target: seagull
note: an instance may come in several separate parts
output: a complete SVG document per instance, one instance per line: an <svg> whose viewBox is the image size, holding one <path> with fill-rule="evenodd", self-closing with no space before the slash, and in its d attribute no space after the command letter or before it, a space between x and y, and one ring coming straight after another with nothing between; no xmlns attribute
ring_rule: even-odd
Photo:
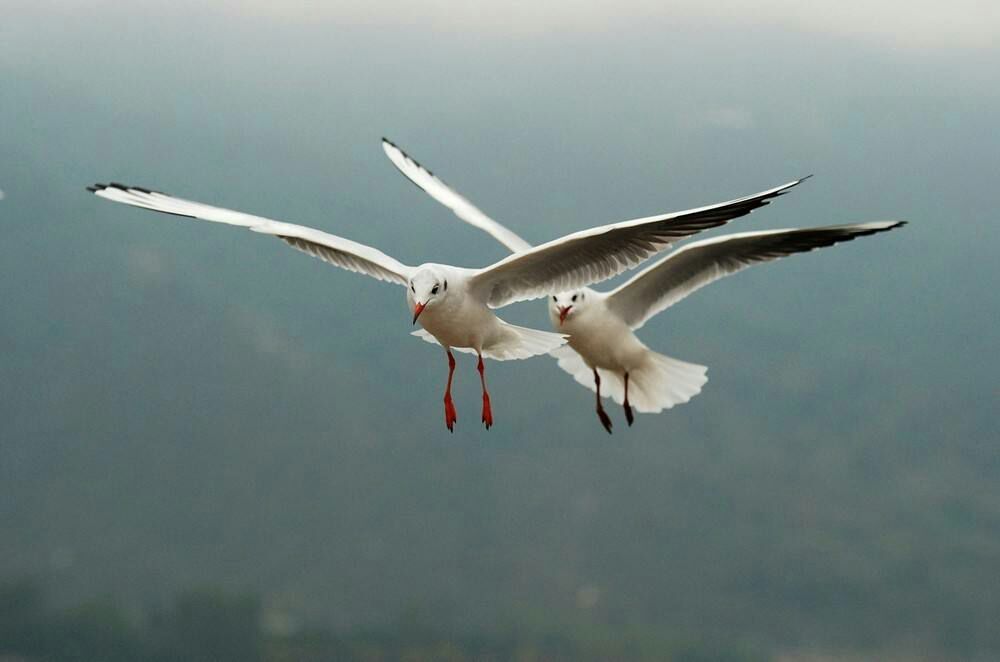
<svg viewBox="0 0 1000 662"><path fill-rule="evenodd" d="M634 333L651 318L706 285L751 266L903 226L904 221L885 221L845 225L740 233L690 243L647 268L616 289L605 293L583 286L550 295L548 305L550 320L558 331L569 334L569 342L550 351L562 369L596 394L596 414L606 431L612 433L612 422L602 404L602 395L622 405L628 426L634 423L634 412L657 413L692 399L707 381L705 366L681 361L651 350ZM529 243L484 213L389 140L383 139L383 150L398 170L426 193L453 211L457 217L488 233L517 255L534 250ZM418 333L423 339L433 342L426 334Z"/></svg>
<svg viewBox="0 0 1000 662"><path fill-rule="evenodd" d="M180 198L146 188L115 183L91 185L87 190L105 199L158 212L247 228L255 232L275 236L294 248L342 268L405 287L413 324L419 321L427 340L444 346L450 368L444 399L446 428L453 432L458 417L450 394L455 365L452 349L476 354L482 392L482 422L488 430L493 424L492 407L485 379L483 357L499 360L523 359L550 352L568 342L566 335L524 328L503 322L492 310L512 303L546 296L549 292L581 287L610 278L638 264L679 239L753 212L800 182L795 181L757 194L700 208L615 223L580 231L517 253L484 268L475 269L432 263L409 267L375 248L312 228L274 220Z"/></svg>

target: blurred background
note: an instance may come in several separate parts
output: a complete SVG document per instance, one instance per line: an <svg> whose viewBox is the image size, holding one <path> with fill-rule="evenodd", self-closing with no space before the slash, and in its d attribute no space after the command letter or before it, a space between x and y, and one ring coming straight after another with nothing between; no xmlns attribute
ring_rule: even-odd
<svg viewBox="0 0 1000 662"><path fill-rule="evenodd" d="M21 3L0 1L0 545L0 659L325 660L329 659L988 660L1000 658L1000 494L996 179L999 174L1000 8L977 2L717 2L394 3L116 2ZM454 218L395 172L378 145L384 134L528 241L539 242L594 225L732 199L814 172L816 177L772 205L714 233L902 218L906 229L749 270L697 293L644 326L639 337L659 352L709 366L706 389L691 402L627 428L617 406L610 438L593 414L592 396L547 358L487 365L497 426L482 430L475 362L461 354L456 379L457 431L444 429L441 398L448 366L440 349L414 339L401 289L334 269L263 236L113 205L85 192L87 184L116 180L314 227L373 245L411 265L430 260L477 267L505 256L503 246ZM536 300L503 310L507 320L547 329L546 305Z"/></svg>

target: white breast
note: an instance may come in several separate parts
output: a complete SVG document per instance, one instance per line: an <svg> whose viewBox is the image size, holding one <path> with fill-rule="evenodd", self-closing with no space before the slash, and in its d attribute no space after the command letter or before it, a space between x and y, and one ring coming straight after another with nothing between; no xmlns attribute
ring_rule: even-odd
<svg viewBox="0 0 1000 662"><path fill-rule="evenodd" d="M440 344L451 347L466 347L479 350L488 345L490 340L500 332L500 323L495 314L482 303L466 294L463 283L452 283L452 290L447 298L436 305L430 306L421 315L418 321L423 328L437 339Z"/></svg>
<svg viewBox="0 0 1000 662"><path fill-rule="evenodd" d="M588 365L618 372L632 370L641 364L648 350L625 323L606 309L603 301L593 301L584 309L568 317L563 325L554 324L554 328L563 333L570 334L569 345L580 354Z"/></svg>

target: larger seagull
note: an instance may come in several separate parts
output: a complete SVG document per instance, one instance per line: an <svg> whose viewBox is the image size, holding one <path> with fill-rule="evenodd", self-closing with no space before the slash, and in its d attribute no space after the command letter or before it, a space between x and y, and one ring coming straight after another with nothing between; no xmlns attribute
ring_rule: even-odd
<svg viewBox="0 0 1000 662"><path fill-rule="evenodd" d="M706 382L706 367L675 359L651 350L633 333L651 318L702 287L752 265L893 229L905 224L899 220L812 228L741 233L694 242L681 248L608 293L582 287L550 294L549 311L554 328L571 335L568 344L551 351L560 366L582 385L596 392L596 414L609 434L612 429L611 420L602 406L602 393L622 406L629 426L634 422L633 410L652 414L685 402L698 393ZM389 140L383 139L383 150L398 170L426 193L453 211L457 217L488 233L517 255L535 250L529 243L477 208ZM432 337L417 331L426 340L433 342Z"/></svg>
<svg viewBox="0 0 1000 662"><path fill-rule="evenodd" d="M499 360L521 359L550 352L567 342L565 335L512 326L497 317L492 310L515 302L543 297L552 292L578 288L610 278L632 267L681 238L728 222L763 206L801 181L797 180L754 195L711 206L615 223L577 232L512 255L488 267L476 269L429 263L410 267L372 247L308 227L292 224L187 200L145 188L112 183L88 187L97 197L168 214L248 228L252 231L277 237L291 246L333 265L403 286L414 325L418 320L425 331L444 347L450 364L444 402L446 427L453 431L457 416L450 393L455 364L452 348L475 353L482 389L482 421L488 429L493 423L491 403L485 381L483 357Z"/></svg>

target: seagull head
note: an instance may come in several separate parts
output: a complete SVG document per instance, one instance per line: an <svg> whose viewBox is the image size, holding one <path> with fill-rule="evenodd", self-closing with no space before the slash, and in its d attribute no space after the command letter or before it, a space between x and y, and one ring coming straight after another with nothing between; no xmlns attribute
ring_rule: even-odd
<svg viewBox="0 0 1000 662"><path fill-rule="evenodd" d="M407 291L407 301L413 316L414 325L425 309L438 305L448 296L448 282L447 275L440 270L430 267L425 267L418 270L409 281Z"/></svg>
<svg viewBox="0 0 1000 662"><path fill-rule="evenodd" d="M564 325L568 319L574 317L584 310L588 304L587 289L582 289L555 294L551 296L549 302L549 307L550 317L554 326L560 327Z"/></svg>

